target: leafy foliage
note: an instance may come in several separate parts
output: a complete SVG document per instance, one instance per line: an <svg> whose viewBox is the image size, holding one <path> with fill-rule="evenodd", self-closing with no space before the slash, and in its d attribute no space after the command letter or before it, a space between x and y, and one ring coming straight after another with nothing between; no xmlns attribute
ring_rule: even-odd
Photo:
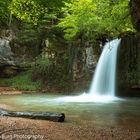
<svg viewBox="0 0 140 140"><path fill-rule="evenodd" d="M106 0L107 1L101 0L77 0L70 3L65 3L65 8L63 8L64 14L65 12L65 17L61 19L61 21L58 26L64 29L66 39L71 39L77 35L78 33L82 33L85 37L90 38L96 37L97 35L107 33L112 35L113 36L125 31L134 31L130 18L128 3L130 1L126 0L118 0L114 1Z"/></svg>
<svg viewBox="0 0 140 140"><path fill-rule="evenodd" d="M5 85L3 86L7 86L21 90L35 90L39 89L40 85L41 87L41 83L40 81L36 82L32 82L31 79L31 72L29 71L25 72L23 72L20 74L14 77L5 79L0 79L0 84Z"/></svg>
<svg viewBox="0 0 140 140"><path fill-rule="evenodd" d="M24 24L20 30L20 32L18 32L18 38L15 39L15 42L20 43L18 44L29 46L34 45L35 47L35 45L40 43L41 41L41 30L40 30L37 28L36 28L30 24Z"/></svg>
<svg viewBox="0 0 140 140"><path fill-rule="evenodd" d="M44 56L39 56L36 60L35 64L33 68L33 79L40 79L38 78L43 77L41 79L44 81L48 79L51 81L53 80L54 72L55 68L54 70L54 66L53 61L52 61L47 58L42 57Z"/></svg>
<svg viewBox="0 0 140 140"><path fill-rule="evenodd" d="M46 12L47 12L47 8L45 8L42 6L36 3L35 1L31 0L12 0L11 4L10 4L9 8L12 14L16 16L19 19L26 22L35 24L35 25L37 24L40 17Z"/></svg>
<svg viewBox="0 0 140 140"><path fill-rule="evenodd" d="M68 74L68 60L66 52L66 48L63 48L64 50L58 48L60 47L58 42L54 40L53 39L53 43L51 43L49 42L47 46L44 49L41 55L38 57L37 58L34 65L32 69L32 74L33 80L38 80L38 79L43 81L43 83L51 86L60 87L65 87L65 85L69 83L70 80ZM54 44L55 41L58 44Z"/></svg>
<svg viewBox="0 0 140 140"><path fill-rule="evenodd" d="M11 4L10 4L9 8L12 14L18 18L20 20L25 22L34 24L35 25L45 23L47 25L51 23L53 19L54 20L58 18L56 17L60 14L61 8L64 4L63 5L63 0L56 0L58 1L50 0L39 0L41 1L35 0L12 0ZM64 1L68 1L70 0L66 0Z"/></svg>
<svg viewBox="0 0 140 140"><path fill-rule="evenodd" d="M0 0L0 25L4 25L4 24L8 25L9 20L10 12L8 9L9 3L10 5L10 0Z"/></svg>

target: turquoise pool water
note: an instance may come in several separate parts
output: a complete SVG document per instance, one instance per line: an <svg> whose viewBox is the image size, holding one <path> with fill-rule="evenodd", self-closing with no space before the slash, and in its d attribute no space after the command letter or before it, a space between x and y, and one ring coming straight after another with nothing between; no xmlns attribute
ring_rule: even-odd
<svg viewBox="0 0 140 140"><path fill-rule="evenodd" d="M60 98L64 99L65 97L66 96L62 95L33 94L23 94L21 95L0 95L0 104L5 104L13 108L12 109L12 110L17 111L32 111L53 112L61 112L65 113L66 117L66 122L81 123L86 123L98 125L113 125L111 126L118 125L128 125L128 121L130 125L134 125L139 123L140 125L140 98L126 98L115 100L111 102L105 103L97 102L83 102L77 101L79 102L72 101L68 101L60 100Z"/></svg>

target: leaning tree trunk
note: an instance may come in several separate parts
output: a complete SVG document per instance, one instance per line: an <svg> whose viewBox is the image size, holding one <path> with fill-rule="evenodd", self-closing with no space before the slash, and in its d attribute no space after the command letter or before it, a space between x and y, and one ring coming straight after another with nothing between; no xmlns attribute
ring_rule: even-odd
<svg viewBox="0 0 140 140"><path fill-rule="evenodd" d="M132 20L133 25L135 29L139 32L140 32L140 0L130 0L130 9Z"/></svg>

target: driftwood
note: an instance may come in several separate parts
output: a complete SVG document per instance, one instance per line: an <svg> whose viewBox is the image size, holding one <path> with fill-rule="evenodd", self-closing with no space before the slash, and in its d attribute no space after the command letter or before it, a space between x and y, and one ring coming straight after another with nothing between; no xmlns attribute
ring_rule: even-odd
<svg viewBox="0 0 140 140"><path fill-rule="evenodd" d="M2 109L0 109L0 116L16 117L20 117L24 118L35 119L48 120L56 122L64 122L65 116L65 114L64 113L60 113L46 112L18 112L10 111Z"/></svg>

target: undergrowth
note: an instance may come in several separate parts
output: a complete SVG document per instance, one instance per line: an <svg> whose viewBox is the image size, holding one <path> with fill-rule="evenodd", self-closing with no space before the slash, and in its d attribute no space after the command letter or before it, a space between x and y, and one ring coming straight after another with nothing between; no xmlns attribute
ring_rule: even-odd
<svg viewBox="0 0 140 140"><path fill-rule="evenodd" d="M11 78L1 78L0 81L0 85L2 86L6 86L14 88L21 90L36 90L40 88L41 84L41 82L39 81L33 82L31 79L31 72L29 71L25 72L23 72L18 75Z"/></svg>

